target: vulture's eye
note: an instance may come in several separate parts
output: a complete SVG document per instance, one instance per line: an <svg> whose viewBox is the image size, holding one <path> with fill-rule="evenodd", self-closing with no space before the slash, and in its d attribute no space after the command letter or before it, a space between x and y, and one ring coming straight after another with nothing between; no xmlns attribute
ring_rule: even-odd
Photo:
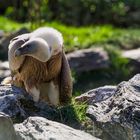
<svg viewBox="0 0 140 140"><path fill-rule="evenodd" d="M30 48L31 46L32 45L28 44L24 46L27 48Z"/></svg>

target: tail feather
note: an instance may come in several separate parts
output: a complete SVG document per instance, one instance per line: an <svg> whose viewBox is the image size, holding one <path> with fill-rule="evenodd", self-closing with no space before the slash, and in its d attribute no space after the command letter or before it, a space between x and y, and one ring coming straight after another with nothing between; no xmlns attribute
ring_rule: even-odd
<svg viewBox="0 0 140 140"><path fill-rule="evenodd" d="M70 102L72 95L72 78L70 69L67 58L66 57L64 51L63 53L62 60L62 64L60 76L60 103L63 105L68 104Z"/></svg>

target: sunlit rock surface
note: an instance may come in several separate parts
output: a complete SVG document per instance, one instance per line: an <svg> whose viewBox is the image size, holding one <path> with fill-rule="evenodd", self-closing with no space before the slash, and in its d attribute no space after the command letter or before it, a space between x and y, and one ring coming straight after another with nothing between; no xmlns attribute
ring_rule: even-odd
<svg viewBox="0 0 140 140"><path fill-rule="evenodd" d="M90 106L90 104L92 105L94 103L99 102L105 100L111 96L115 94L116 88L116 86L102 86L104 87L100 87L89 91L85 93L80 96L76 97L75 100L79 102L85 102L89 104Z"/></svg>
<svg viewBox="0 0 140 140"><path fill-rule="evenodd" d="M93 121L93 133L96 137L100 137L104 140L140 140L140 74L138 74L128 81L121 82L116 88L112 90L113 92L111 95L106 98L106 95L108 95L108 89L106 94L105 95L106 89L104 91L103 88L98 88L97 92L98 90L102 91L98 94L102 94L104 97L103 96L101 100L95 100L98 96L102 96L100 95L93 96L96 98L94 100L91 95L91 99L94 101L92 103L88 97L88 99L87 103L89 103L89 105L87 111L87 116L91 118ZM93 95L95 95L95 90L93 90ZM104 100L105 97L106 99Z"/></svg>
<svg viewBox="0 0 140 140"><path fill-rule="evenodd" d="M94 137L89 134L82 131L77 130L63 124L57 122L51 121L41 117L30 117L22 123L20 124L16 124L14 125L16 132L18 140L52 140L98 140L98 139Z"/></svg>
<svg viewBox="0 0 140 140"><path fill-rule="evenodd" d="M109 58L107 53L104 49L100 48L96 48L92 49L84 49L75 51L67 54L67 58L69 62L71 69L78 73L91 71L94 70L108 68L109 66Z"/></svg>

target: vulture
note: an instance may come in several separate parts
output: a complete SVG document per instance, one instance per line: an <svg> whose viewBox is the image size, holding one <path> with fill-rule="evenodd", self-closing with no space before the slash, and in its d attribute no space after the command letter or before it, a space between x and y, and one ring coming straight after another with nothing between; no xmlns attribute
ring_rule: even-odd
<svg viewBox="0 0 140 140"><path fill-rule="evenodd" d="M37 102L40 100L46 101L50 104L55 106L62 105L69 103L70 100L72 95L72 80L70 68L67 60L66 57L63 46L63 38L61 33L55 29L53 28L45 27L41 27L30 33L17 36L11 40L9 45L8 56L9 66L11 73L11 84L20 87L25 88L26 91L32 96L34 101Z"/></svg>

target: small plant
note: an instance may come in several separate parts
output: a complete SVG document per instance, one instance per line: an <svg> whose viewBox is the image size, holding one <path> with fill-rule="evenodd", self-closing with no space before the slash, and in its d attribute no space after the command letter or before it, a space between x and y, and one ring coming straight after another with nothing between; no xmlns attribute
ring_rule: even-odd
<svg viewBox="0 0 140 140"><path fill-rule="evenodd" d="M85 103L79 103L75 102L74 97L73 98L71 104L66 106L57 108L57 110L56 110L58 115L57 115L59 123L60 122L66 124L73 127L78 128L80 129L82 124L84 124L86 121L87 120L86 115L87 104Z"/></svg>
<svg viewBox="0 0 140 140"><path fill-rule="evenodd" d="M84 103L79 103L74 100L72 102L72 106L73 106L79 121L82 122L84 122L86 119L86 110L88 106L87 105L87 104L83 102Z"/></svg>

